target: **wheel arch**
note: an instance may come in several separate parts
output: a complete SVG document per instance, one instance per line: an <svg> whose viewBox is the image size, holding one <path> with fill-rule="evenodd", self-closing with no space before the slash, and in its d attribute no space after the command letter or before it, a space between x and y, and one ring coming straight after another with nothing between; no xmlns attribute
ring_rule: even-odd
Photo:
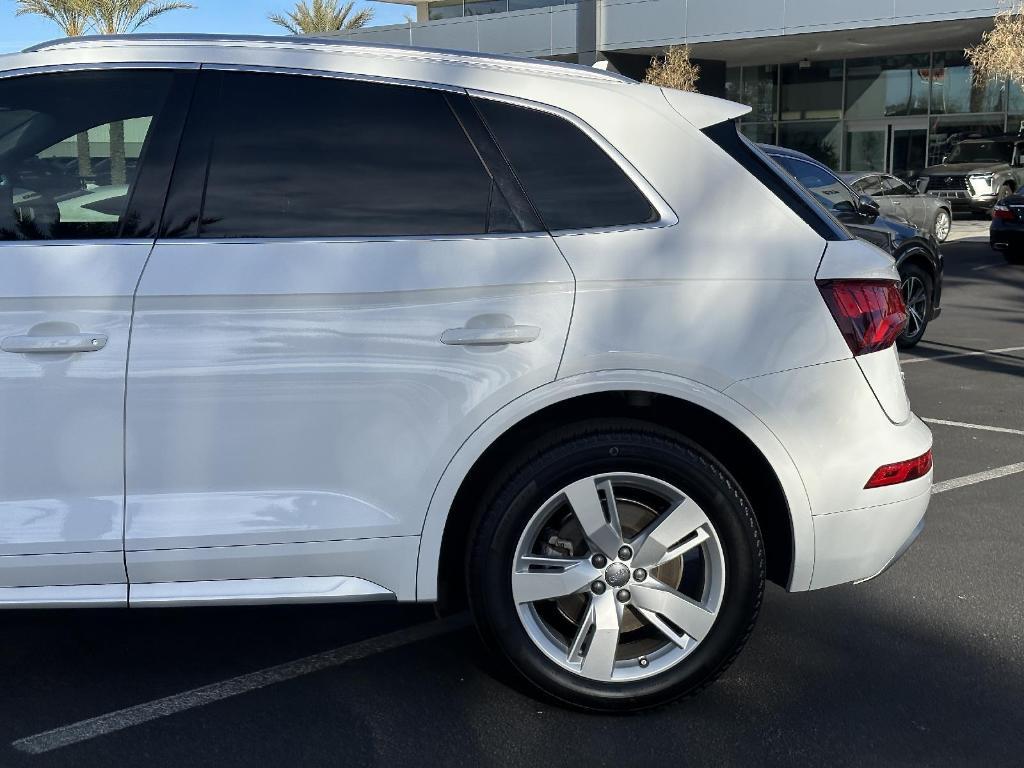
<svg viewBox="0 0 1024 768"><path fill-rule="evenodd" d="M924 270L926 274L930 276L934 284L937 278L936 266L930 256L927 247L923 242L911 241L903 246L900 254L896 262L897 268L900 269L905 265L910 264L917 266Z"/></svg>
<svg viewBox="0 0 1024 768"><path fill-rule="evenodd" d="M552 426L598 416L627 416L673 427L711 452L730 470L751 500L765 539L770 579L795 592L809 588L814 552L813 528L807 495L795 465L775 435L749 411L723 393L675 376L635 371L617 371L578 376L554 382L529 393L492 416L466 441L449 464L437 486L424 521L417 571L417 600L440 600L443 606L457 604L462 592L465 547L475 508L472 501L482 493L512 449Z"/></svg>

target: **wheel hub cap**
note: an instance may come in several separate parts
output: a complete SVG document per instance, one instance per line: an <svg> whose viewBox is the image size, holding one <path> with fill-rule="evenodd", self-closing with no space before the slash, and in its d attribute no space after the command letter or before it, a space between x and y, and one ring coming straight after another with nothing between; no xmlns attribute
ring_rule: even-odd
<svg viewBox="0 0 1024 768"><path fill-rule="evenodd" d="M630 576L630 571L628 567L622 563L616 562L609 566L605 572L605 579L609 585L616 588L621 587L628 583Z"/></svg>

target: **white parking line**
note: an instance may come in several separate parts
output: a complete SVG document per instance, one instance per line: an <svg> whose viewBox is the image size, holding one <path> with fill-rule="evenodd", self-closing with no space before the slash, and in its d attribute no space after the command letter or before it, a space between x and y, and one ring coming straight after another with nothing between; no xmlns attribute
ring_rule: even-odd
<svg viewBox="0 0 1024 768"><path fill-rule="evenodd" d="M1024 462L1008 465L969 475L940 482L933 485L932 493L936 494L986 481L1024 472Z"/></svg>
<svg viewBox="0 0 1024 768"><path fill-rule="evenodd" d="M927 357L901 358L901 365L925 362L944 360L956 358L980 356L993 355L1012 352L1024 351L1024 346L1013 347L962 353L954 353Z"/></svg>
<svg viewBox="0 0 1024 768"><path fill-rule="evenodd" d="M979 271L984 270L995 267L1005 266L1008 264L1004 261L983 265L971 268L971 271Z"/></svg>
<svg viewBox="0 0 1024 768"><path fill-rule="evenodd" d="M320 671L464 628L469 625L468 615L464 614L418 625L314 655L124 709L16 740L11 745L19 751L32 754L41 754L122 730L138 725Z"/></svg>
<svg viewBox="0 0 1024 768"><path fill-rule="evenodd" d="M1024 436L1024 430L967 423L947 420L922 417L922 421L931 424L964 428L977 430L1011 434Z"/></svg>

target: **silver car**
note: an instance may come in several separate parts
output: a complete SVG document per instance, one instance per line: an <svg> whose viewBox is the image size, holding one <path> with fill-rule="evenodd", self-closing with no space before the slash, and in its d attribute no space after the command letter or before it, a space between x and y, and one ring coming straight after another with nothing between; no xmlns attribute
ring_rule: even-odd
<svg viewBox="0 0 1024 768"><path fill-rule="evenodd" d="M905 219L915 226L932 233L939 242L945 241L949 235L952 219L952 211L950 203L946 200L923 194L895 176L872 172L841 174L842 178L858 193L871 196L878 202L881 215Z"/></svg>

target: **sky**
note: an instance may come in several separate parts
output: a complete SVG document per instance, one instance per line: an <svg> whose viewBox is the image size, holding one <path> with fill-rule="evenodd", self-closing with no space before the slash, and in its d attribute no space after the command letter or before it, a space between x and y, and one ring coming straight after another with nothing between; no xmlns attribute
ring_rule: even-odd
<svg viewBox="0 0 1024 768"><path fill-rule="evenodd" d="M294 0L190 0L196 9L170 12L139 31L152 32L183 32L257 34L275 34L286 32L267 20L268 13L287 10L294 6ZM61 37L61 31L49 21L32 16L15 17L16 0L0 0L0 54L20 50L37 43ZM415 7L379 2L361 2L357 0L357 8L366 5L375 10L374 25L405 23L405 13L415 14Z"/></svg>

